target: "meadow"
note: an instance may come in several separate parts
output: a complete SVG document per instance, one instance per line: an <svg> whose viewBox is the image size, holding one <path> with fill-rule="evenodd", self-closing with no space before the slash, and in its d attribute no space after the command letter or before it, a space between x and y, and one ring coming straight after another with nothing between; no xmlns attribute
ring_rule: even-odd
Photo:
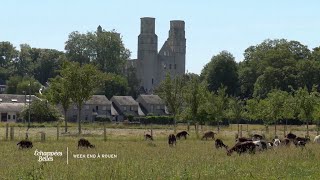
<svg viewBox="0 0 320 180"><path fill-rule="evenodd" d="M0 131L0 179L320 179L320 144L308 143L305 148L297 148L292 145L288 147L281 147L253 154L244 154L240 156L234 152L231 156L226 156L226 150L214 148L214 140L203 141L197 139L194 130L190 129L190 135L187 140L179 140L176 147L168 147L166 136L173 132L172 127L160 126L153 130L155 141L147 141L143 139L143 134L149 132L148 127L132 128L120 127L122 128L108 127L107 132L107 141L103 140L102 127L84 127L83 136L97 147L93 149L77 149L77 141L80 137L76 136L76 127L70 127L70 133L63 134L56 140L56 128L52 127L30 129L33 134L30 138L34 143L34 147L30 149L19 150L16 144L23 136L23 129L15 128L16 138L12 141L3 141L5 127L1 126ZM236 131L236 125L222 128L216 137L221 139L230 147L234 145L234 135ZM53 161L45 162L38 162L38 156L34 156L36 150L46 152L62 152L62 156L54 156ZM248 131L243 132L244 137L253 132L263 134L264 127L250 124ZM301 136L305 133L302 127L292 126L288 129ZM47 132L47 138L45 142L41 142L37 134L38 130ZM208 130L216 131L216 127L204 127L200 132L200 134ZM112 158L93 157L97 155L117 155ZM273 132L271 127L269 134L264 134L271 139ZM74 158L78 154L82 154L86 158ZM311 131L311 137L315 137L315 131ZM179 126L180 131L187 127ZM281 128L279 128L279 136L281 133Z"/></svg>

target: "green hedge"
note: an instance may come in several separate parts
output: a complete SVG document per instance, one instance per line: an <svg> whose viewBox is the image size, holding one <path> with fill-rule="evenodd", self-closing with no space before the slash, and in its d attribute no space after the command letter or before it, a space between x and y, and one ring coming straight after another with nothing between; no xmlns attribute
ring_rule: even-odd
<svg viewBox="0 0 320 180"><path fill-rule="evenodd" d="M142 124L158 124L162 125L167 124L174 124L174 118L170 116L148 116L144 117L139 117L134 119L135 121L139 121Z"/></svg>

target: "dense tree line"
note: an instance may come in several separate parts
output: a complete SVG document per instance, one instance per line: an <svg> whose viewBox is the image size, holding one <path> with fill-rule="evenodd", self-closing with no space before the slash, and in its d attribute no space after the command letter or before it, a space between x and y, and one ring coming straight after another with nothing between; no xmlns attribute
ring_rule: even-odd
<svg viewBox="0 0 320 180"><path fill-rule="evenodd" d="M306 123L319 123L320 115L319 95L320 69L320 46L311 50L306 46L297 41L290 41L283 39L268 40L247 48L244 52L244 61L236 62L234 56L229 52L223 51L213 56L209 63L205 65L200 75L192 74L186 74L172 79L169 74L156 91L165 101L169 111L175 120L190 120L197 124L214 122L219 125L226 119L235 121L239 124L244 118L247 122L260 120L267 126L271 124L286 124L291 120L300 120ZM31 92L36 93L41 86L50 84L46 95L51 102L62 104L65 111L72 101L77 105L80 113L82 103L93 94L103 94L110 98L114 95L131 95L135 97L138 95L139 84L134 67L127 67L125 62L129 59L130 51L126 49L119 34L114 31L106 31L99 26L96 31L84 33L74 32L70 33L63 52L52 49L33 48L26 44L21 44L19 51L9 42L0 42L0 84L7 84L7 93L19 94ZM274 132L277 133L277 125ZM81 128L79 123L79 133Z"/></svg>
<svg viewBox="0 0 320 180"><path fill-rule="evenodd" d="M157 91L160 96L165 99L169 110L174 116L183 121L190 120L196 123L210 123L214 122L219 125L224 120L232 120L238 123L242 122L259 121L264 123L267 127L271 124L275 125L275 134L277 134L277 124L286 124L291 121L303 121L307 126L307 135L308 133L308 126L311 122L315 124L319 124L320 102L318 91L319 91L320 73L320 48L315 48L311 51L304 45L296 41L288 41L284 39L266 40L260 44L247 48L244 53L244 60L238 63L230 52L225 51L213 56L211 60L203 69L200 76L187 74L185 76L174 79L167 79L163 81ZM181 94L182 98L178 98L178 110L171 107L175 102L174 94ZM164 90L172 87L177 88L169 93ZM182 88L179 84L183 84Z"/></svg>
<svg viewBox="0 0 320 180"><path fill-rule="evenodd" d="M82 33L75 31L70 33L68 39L65 44L65 52L58 51L53 49L44 49L31 47L27 44L21 44L19 50L9 42L0 42L0 84L7 85L6 93L15 94L30 93L34 94L38 92L41 86L47 86L50 78L55 78L62 69L62 64L67 61L70 62L77 62L82 66L88 64L96 66L98 70L106 74L104 77L104 82L105 86L101 86L100 89L96 89L96 94L105 94L109 99L112 94L121 95L131 95L135 97L138 95L139 81L135 75L135 69L132 67L126 68L126 62L130 56L130 51L125 48L119 33L113 31L106 31L100 25L95 32Z"/></svg>

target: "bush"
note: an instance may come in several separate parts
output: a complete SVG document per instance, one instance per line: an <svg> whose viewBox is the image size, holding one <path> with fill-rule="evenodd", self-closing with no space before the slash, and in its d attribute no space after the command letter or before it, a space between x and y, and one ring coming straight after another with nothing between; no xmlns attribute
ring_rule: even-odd
<svg viewBox="0 0 320 180"><path fill-rule="evenodd" d="M145 117L135 118L136 121L140 121L141 124L157 124L161 125L170 124L174 124L174 120L173 117L169 116L147 116Z"/></svg>
<svg viewBox="0 0 320 180"><path fill-rule="evenodd" d="M46 100L36 100L30 104L30 121L33 122L40 122L38 123L49 122L58 121L60 116L59 112L58 111L55 107L55 106L50 105ZM19 118L28 120L29 116L29 108L25 108L21 113Z"/></svg>
<svg viewBox="0 0 320 180"><path fill-rule="evenodd" d="M111 120L110 119L106 117L107 118L103 117L97 117L96 116L95 121L100 122L111 122Z"/></svg>

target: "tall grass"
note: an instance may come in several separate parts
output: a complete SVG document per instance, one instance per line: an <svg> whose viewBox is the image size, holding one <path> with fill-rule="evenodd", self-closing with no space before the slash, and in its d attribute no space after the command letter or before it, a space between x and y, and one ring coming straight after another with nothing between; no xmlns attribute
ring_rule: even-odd
<svg viewBox="0 0 320 180"><path fill-rule="evenodd" d="M320 175L320 145L311 143L307 144L306 148L286 147L282 147L262 152L257 152L253 155L245 154L240 156L235 153L227 157L225 149L214 149L214 141L202 141L195 138L195 134L191 132L191 136L186 140L179 140L176 147L170 148L167 143L165 133L152 142L143 140L141 136L133 136L129 135L122 137L112 136L105 142L100 137L85 137L97 146L95 149L77 149L77 141L79 137L70 136L70 137L57 141L53 138L44 142L35 141L33 149L25 150L18 150L16 145L18 141L0 141L0 171L1 179L319 179ZM38 158L34 154L35 149L43 151L63 151L63 157L54 157L54 162L37 162ZM77 159L72 157L73 154L116 154L118 158L112 159L103 158L89 159ZM217 135L230 147L234 144L234 136L226 131ZM67 146L69 149L69 163L67 166L66 150Z"/></svg>

